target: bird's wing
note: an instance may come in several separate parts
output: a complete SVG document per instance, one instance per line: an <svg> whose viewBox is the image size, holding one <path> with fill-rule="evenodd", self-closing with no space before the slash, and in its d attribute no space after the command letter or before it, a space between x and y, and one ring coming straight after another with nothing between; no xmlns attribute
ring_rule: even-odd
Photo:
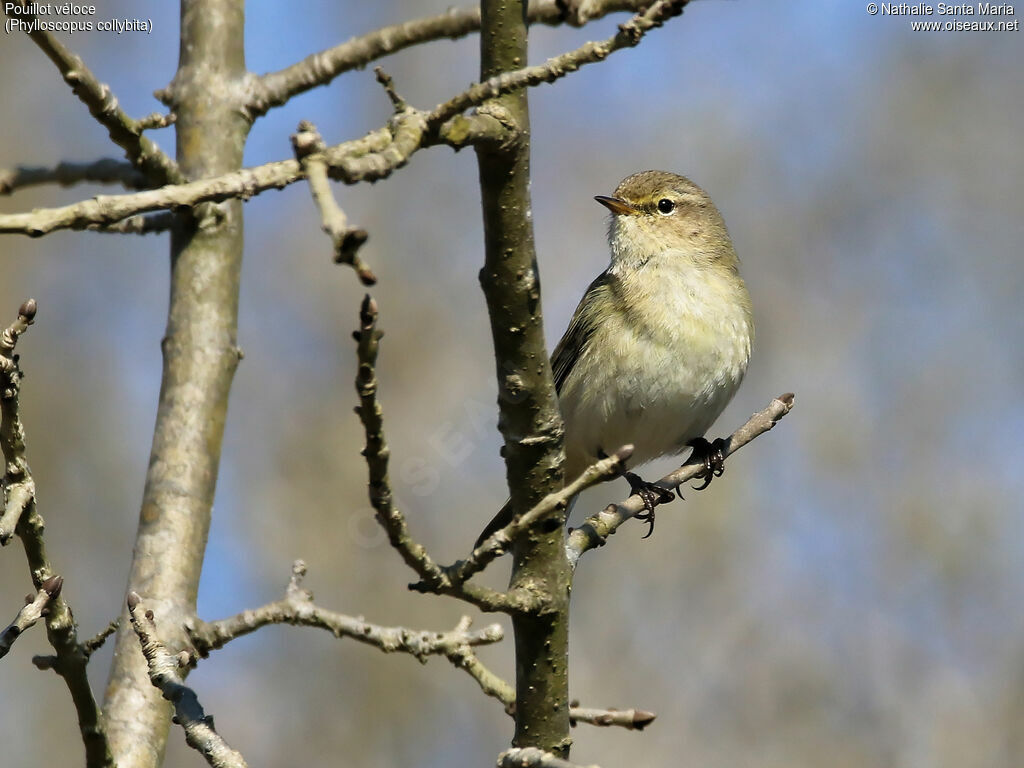
<svg viewBox="0 0 1024 768"><path fill-rule="evenodd" d="M580 302L565 333L555 349L551 361L556 391L560 394L564 383L584 350L590 338L598 327L599 320L595 315L594 306L601 293L608 293L611 289L611 277L606 270L591 283Z"/></svg>

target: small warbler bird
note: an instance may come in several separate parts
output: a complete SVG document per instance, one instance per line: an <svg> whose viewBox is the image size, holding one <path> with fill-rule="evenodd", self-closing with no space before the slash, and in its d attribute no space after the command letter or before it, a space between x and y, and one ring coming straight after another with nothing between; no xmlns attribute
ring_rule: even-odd
<svg viewBox="0 0 1024 768"><path fill-rule="evenodd" d="M612 195L594 198L612 212L607 235L612 256L609 267L590 284L553 354L551 365L565 427L565 480L573 480L593 462L627 444L635 446L630 462L638 465L664 455L679 454L689 446L705 460L704 487L722 471L721 443L710 444L702 437L735 394L747 369L754 333L750 297L738 271L739 262L723 218L706 192L687 178L664 171L644 171L625 178ZM627 473L626 477L647 503L646 518L653 528L654 501L673 499L672 493ZM482 532L477 544L513 520L508 503Z"/></svg>

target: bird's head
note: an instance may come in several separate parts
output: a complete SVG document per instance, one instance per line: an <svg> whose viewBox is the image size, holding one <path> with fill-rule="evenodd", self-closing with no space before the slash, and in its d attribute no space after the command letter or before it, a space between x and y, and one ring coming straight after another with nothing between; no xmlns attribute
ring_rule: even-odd
<svg viewBox="0 0 1024 768"><path fill-rule="evenodd" d="M685 259L697 266L717 266L736 269L737 259L724 222L717 208L704 190L684 176L664 171L643 171L625 178L617 187L613 196L596 196L596 200L610 210L609 239L614 265L638 268L650 262L663 265L669 260Z"/></svg>

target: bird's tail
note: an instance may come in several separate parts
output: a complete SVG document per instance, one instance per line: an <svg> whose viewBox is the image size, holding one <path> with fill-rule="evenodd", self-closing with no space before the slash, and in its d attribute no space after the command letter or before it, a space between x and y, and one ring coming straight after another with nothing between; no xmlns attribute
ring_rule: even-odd
<svg viewBox="0 0 1024 768"><path fill-rule="evenodd" d="M509 498L480 534L474 544L474 549L478 547L490 536L494 533L512 522L514 516L511 501Z"/></svg>
<svg viewBox="0 0 1024 768"><path fill-rule="evenodd" d="M490 536L513 521L514 517L512 507L511 500L509 499L487 525L478 537L474 545L474 549L478 547ZM571 513L579 495L570 498L566 512L566 518Z"/></svg>

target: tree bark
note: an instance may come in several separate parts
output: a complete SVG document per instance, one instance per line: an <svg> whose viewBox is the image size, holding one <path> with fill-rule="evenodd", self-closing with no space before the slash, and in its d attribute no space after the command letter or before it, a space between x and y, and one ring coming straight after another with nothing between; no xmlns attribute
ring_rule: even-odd
<svg viewBox="0 0 1024 768"><path fill-rule="evenodd" d="M180 217L171 239L171 278L167 329L163 344L163 372L155 430L127 592L136 591L152 606L173 652L187 642L182 629L184 618L193 615L215 489L230 386L240 356L236 342L242 244L242 204L238 200L222 204L223 215L210 216L199 226L202 215ZM177 161L188 179L199 179L240 169L243 151L250 124L238 107L239 86L244 76L244 0L182 0L179 68L170 89L177 120ZM172 712L149 678L146 664L126 612L122 616L105 702L106 724L118 768L152 768L161 764Z"/></svg>
<svg viewBox="0 0 1024 768"><path fill-rule="evenodd" d="M502 121L515 127L516 139L502 146L482 145L477 148L485 233L485 264L480 277L487 302L495 353L499 393L499 427L504 439L503 454L514 513L521 514L562 485L563 429L546 349L540 303L540 285L535 253L529 191L529 119L526 89L502 96L481 107L481 111L501 115ZM546 531L531 530L516 540L510 589L540 598L540 610L513 613L516 655L516 730L513 743L519 747L533 746L565 756L570 745L567 659L570 570L564 549L562 520L557 514ZM481 80L527 65L526 1L522 0L482 0L481 5Z"/></svg>

